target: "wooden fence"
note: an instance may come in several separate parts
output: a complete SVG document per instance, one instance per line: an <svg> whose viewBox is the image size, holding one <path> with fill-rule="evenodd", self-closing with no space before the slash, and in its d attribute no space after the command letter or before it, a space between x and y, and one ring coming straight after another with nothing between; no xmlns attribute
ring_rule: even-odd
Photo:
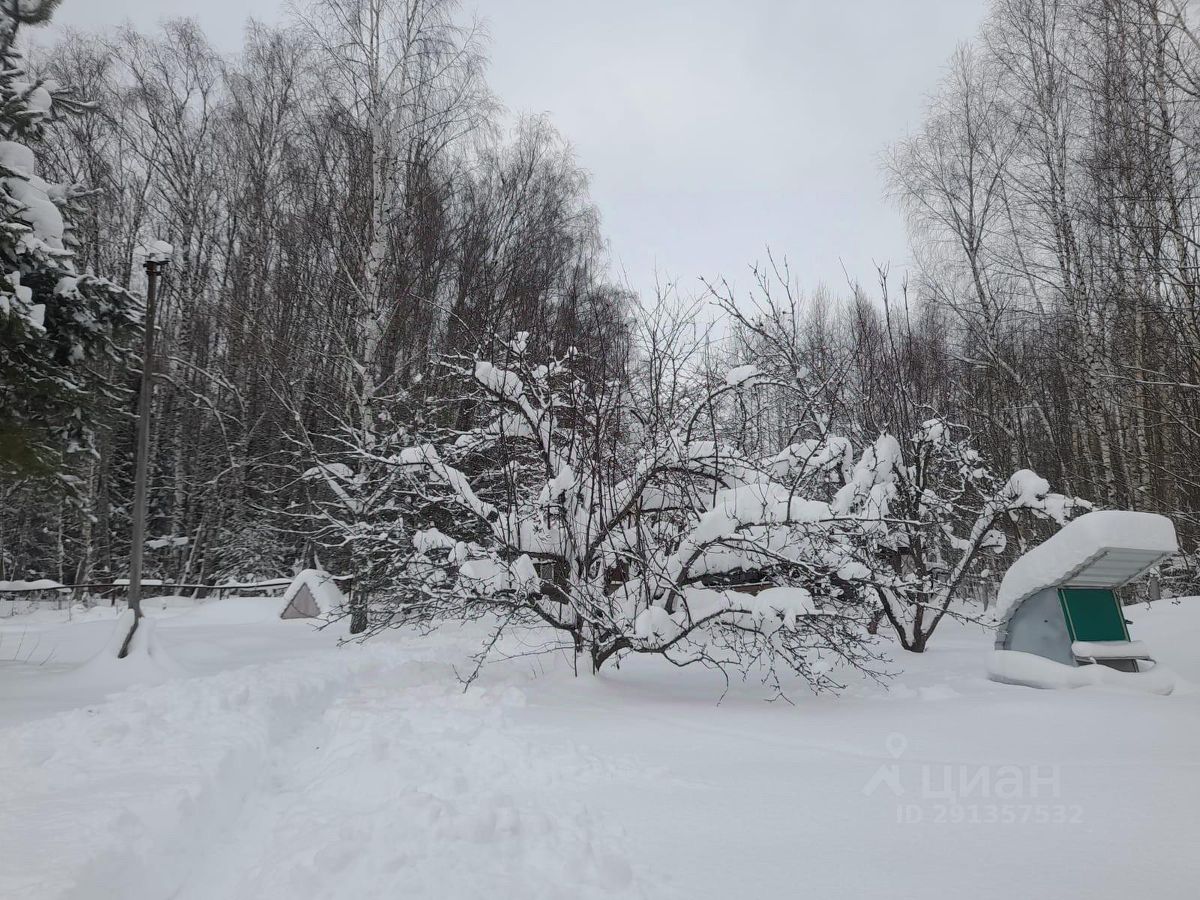
<svg viewBox="0 0 1200 900"><path fill-rule="evenodd" d="M21 587L12 587L0 582L0 601L53 602L61 609L66 602L80 602L85 596L97 600L107 600L113 606L127 594L128 579L116 579L109 581L50 586L34 584ZM222 599L229 594L276 591L284 589L295 579L288 577L251 582L199 583L175 583L152 579L142 580L144 599L173 595L181 591L191 591L198 599L212 597ZM353 576L333 576L332 580L344 590L353 582Z"/></svg>

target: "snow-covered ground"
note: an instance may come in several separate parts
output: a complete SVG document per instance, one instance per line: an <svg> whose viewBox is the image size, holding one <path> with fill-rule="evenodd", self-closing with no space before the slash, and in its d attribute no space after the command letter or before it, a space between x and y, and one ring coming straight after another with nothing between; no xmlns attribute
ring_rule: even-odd
<svg viewBox="0 0 1200 900"><path fill-rule="evenodd" d="M564 660L531 657L493 665L465 694L457 680L480 632L452 629L430 637L394 634L364 646L337 647L338 633L278 618L278 597L157 605L158 637L181 672L113 694L119 684L77 669L109 635L113 611L45 611L0 620L0 898L427 898L656 897L1195 898L1200 882L1200 694L1186 684L1169 698L1093 687L1055 693L995 684L982 675L991 636L981 629L947 622L923 656L894 654L901 672L888 687L855 682L839 698L792 691L789 705L754 682L725 687L719 676L638 659L600 677L573 678ZM1200 598L1130 610L1131 633L1185 679L1200 683Z"/></svg>

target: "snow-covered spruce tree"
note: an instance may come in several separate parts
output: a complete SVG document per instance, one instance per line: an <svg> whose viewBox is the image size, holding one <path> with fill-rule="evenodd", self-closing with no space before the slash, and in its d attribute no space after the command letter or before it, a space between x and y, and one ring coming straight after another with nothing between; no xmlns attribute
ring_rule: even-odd
<svg viewBox="0 0 1200 900"><path fill-rule="evenodd" d="M969 432L940 418L930 418L904 441L885 432L864 450L847 483L837 492L832 504L835 515L859 520L849 542L865 572L860 576L877 597L903 648L921 653L967 577L985 568L988 555L1002 552L1006 545L1005 533L994 526L1025 516L1044 519L1061 526L1074 509L1088 506L1085 501L1051 492L1048 482L1030 470L1019 470L1004 480L993 475L971 443Z"/></svg>
<svg viewBox="0 0 1200 900"><path fill-rule="evenodd" d="M439 443L411 447L401 456L404 469L424 472L432 490L445 490L452 499L441 523L422 528L413 539L421 557L446 564L453 574L453 589L428 592L392 609L395 623L496 615L500 624L547 625L596 670L627 653L658 654L679 665L698 663L746 672L755 669L771 680L786 672L799 674L815 689L837 687L837 666L871 670L875 660L866 626L873 607L849 582L855 564L849 551L836 552L829 504L804 499L804 478L825 479L824 462L840 465L841 454L784 455L751 461L726 444L702 436L703 412L731 395L756 389L759 381L747 366L680 406L690 411L666 428L646 396L617 380L591 385L575 375L571 357L536 366L527 356L523 335L517 335L500 364L480 358L462 360L459 372L480 412L479 424Z"/></svg>
<svg viewBox="0 0 1200 900"><path fill-rule="evenodd" d="M55 82L31 79L16 40L21 26L46 22L57 3L49 0L0 0L0 476L67 474L62 462L68 454L91 447L92 410L114 393L112 373L129 361L120 342L130 338L141 316L140 304L128 293L106 280L77 272L73 266L69 216L86 192L76 186L49 183L38 176L37 143L54 116L88 113L88 107L65 96Z"/></svg>

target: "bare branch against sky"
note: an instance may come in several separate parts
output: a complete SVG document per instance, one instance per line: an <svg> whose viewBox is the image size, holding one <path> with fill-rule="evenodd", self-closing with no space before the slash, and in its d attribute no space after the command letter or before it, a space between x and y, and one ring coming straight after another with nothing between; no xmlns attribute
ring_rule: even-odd
<svg viewBox="0 0 1200 900"><path fill-rule="evenodd" d="M577 0L464 0L486 21L491 37L489 83L513 112L548 112L593 177L592 194L600 207L616 262L634 288L649 290L657 273L692 288L700 276L745 280L748 264L763 257L765 246L788 256L802 283L842 285L843 269L870 282L875 260L901 266L908 259L903 226L897 210L883 197L880 151L918 123L925 103L956 45L974 35L984 12L984 0L866 0L853 4L811 0L752 0L734 5L720 0L615 0L601 5ZM166 17L194 16L221 49L236 49L246 16L271 21L283 15L284 0L65 0L55 26L105 27L129 20L143 29Z"/></svg>

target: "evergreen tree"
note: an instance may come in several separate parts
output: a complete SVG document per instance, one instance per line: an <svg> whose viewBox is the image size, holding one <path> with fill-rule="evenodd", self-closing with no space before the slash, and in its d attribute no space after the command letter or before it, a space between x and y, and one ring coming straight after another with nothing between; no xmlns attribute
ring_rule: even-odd
<svg viewBox="0 0 1200 900"><path fill-rule="evenodd" d="M90 448L94 410L117 389L111 374L126 367L130 358L124 347L137 330L142 306L131 294L107 280L77 271L73 261L70 217L86 193L80 186L49 183L39 176L36 147L48 123L58 116L90 114L91 106L70 99L54 81L31 78L17 39L20 26L46 22L58 0L0 0L0 476L63 474L63 461L69 454Z"/></svg>

